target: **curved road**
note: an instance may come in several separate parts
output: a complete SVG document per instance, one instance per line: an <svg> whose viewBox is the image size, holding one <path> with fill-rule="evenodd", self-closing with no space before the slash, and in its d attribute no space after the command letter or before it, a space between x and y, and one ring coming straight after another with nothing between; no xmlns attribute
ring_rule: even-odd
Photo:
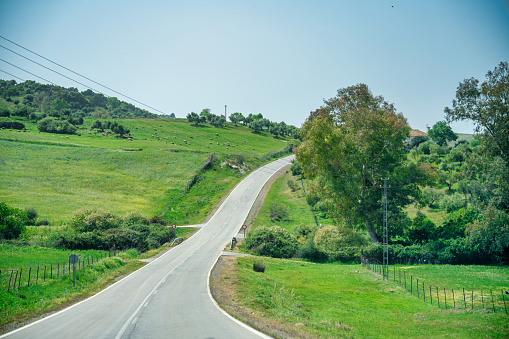
<svg viewBox="0 0 509 339"><path fill-rule="evenodd" d="M209 292L208 283L208 274L224 248L239 231L261 189L270 177L290 162L293 155L273 162L253 172L236 186L211 219L192 237L140 269L95 295L66 309L2 336L9 338L202 338L258 338L266 336L232 318L217 307Z"/></svg>

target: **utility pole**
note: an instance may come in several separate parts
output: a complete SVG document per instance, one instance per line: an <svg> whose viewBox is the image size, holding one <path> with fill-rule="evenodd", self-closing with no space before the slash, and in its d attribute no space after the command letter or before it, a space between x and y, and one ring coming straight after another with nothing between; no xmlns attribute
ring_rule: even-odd
<svg viewBox="0 0 509 339"><path fill-rule="evenodd" d="M384 182L383 208L383 266L383 280L389 280L388 254L388 231L387 208L387 179L382 179Z"/></svg>

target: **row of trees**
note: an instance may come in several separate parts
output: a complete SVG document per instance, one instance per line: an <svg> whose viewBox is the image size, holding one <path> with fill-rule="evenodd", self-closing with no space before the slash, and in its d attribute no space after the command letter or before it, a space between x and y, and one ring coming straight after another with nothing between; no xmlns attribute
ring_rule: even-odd
<svg viewBox="0 0 509 339"><path fill-rule="evenodd" d="M299 138L298 131L299 129L292 125L288 125L284 122L277 123L263 117L261 113L255 115L249 114L246 118L240 112L236 112L230 115L230 121L236 125L240 123L250 129L255 133L259 133L265 130L267 131L276 138L288 136L291 138L295 139ZM224 127L226 123L225 117L212 114L208 108L202 110L200 114L192 112L187 115L187 120L194 125L197 126L201 123L208 123L215 127Z"/></svg>

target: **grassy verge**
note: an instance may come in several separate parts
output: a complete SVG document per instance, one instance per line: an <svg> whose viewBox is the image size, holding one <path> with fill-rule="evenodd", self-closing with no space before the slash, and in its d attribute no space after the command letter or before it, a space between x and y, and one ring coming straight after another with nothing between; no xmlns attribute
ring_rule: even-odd
<svg viewBox="0 0 509 339"><path fill-rule="evenodd" d="M270 226L277 225L286 229L290 232L294 232L297 229L304 229L315 228L316 224L312 213L309 206L306 201L304 191L302 188L299 176L292 176L291 172L287 171L286 173L275 181L270 188L267 194L263 205L260 210L259 214L252 224L252 230L260 226ZM274 203L279 203L285 206L290 211L288 219L284 220L272 220L270 216L270 206ZM331 224L331 220L317 214L319 224ZM289 180L294 181L297 188L294 192L288 185Z"/></svg>
<svg viewBox="0 0 509 339"><path fill-rule="evenodd" d="M301 332L303 336L326 338L343 337L373 338L394 337L442 338L446 337L473 338L484 336L495 338L501 338L509 336L509 322L506 314L483 311L473 311L456 308L445 311L422 301L394 283L383 281L376 275L358 265L326 264L314 264L264 258L236 258L235 266L237 283L234 299L238 305L251 309L254 317L273 319ZM266 266L265 273L253 272L253 264L255 260L264 262ZM219 280L228 281L233 277L223 276ZM461 275L468 276L470 271L464 270Z"/></svg>
<svg viewBox="0 0 509 339"><path fill-rule="evenodd" d="M94 259L94 263L76 271L76 285L74 289L72 275L66 267L65 273L60 272L57 277L55 268L51 279L49 267L50 263L67 263L71 251L34 247L22 247L0 246L0 266L2 270L0 292L0 333L6 332L25 323L30 320L47 312L57 310L94 294L113 282L116 277L127 274L141 267L145 263L129 258L138 255L131 250L114 257L103 257L108 252L100 251L75 251L74 253L82 257L103 255L102 259L98 260ZM9 270L21 268L24 270L19 287L7 289L10 278ZM46 274L40 269L39 278L36 282L35 271L36 266L42 267L46 266ZM31 266L32 276L28 285L28 270Z"/></svg>

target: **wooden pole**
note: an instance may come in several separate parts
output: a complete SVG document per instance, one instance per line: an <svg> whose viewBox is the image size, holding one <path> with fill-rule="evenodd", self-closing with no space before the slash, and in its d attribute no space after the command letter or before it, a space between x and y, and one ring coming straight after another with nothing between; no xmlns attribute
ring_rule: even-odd
<svg viewBox="0 0 509 339"><path fill-rule="evenodd" d="M416 288L418 296L419 299L419 285L418 278L416 278L416 287L418 288Z"/></svg>
<svg viewBox="0 0 509 339"><path fill-rule="evenodd" d="M455 300L454 293L454 289L452 289L453 301L454 309L455 307Z"/></svg>
<svg viewBox="0 0 509 339"><path fill-rule="evenodd" d="M447 303L446 294L446 290L444 287L444 298L445 308L447 311Z"/></svg>
<svg viewBox="0 0 509 339"><path fill-rule="evenodd" d="M438 291L438 287L436 287L437 299L439 309L440 308L439 295Z"/></svg>
<svg viewBox="0 0 509 339"><path fill-rule="evenodd" d="M481 293L482 305L483 310L485 308L484 305L483 292L481 289Z"/></svg>
<svg viewBox="0 0 509 339"><path fill-rule="evenodd" d="M18 271L16 270L15 280L14 281L13 288L15 289L16 288L16 284L18 275Z"/></svg>
<svg viewBox="0 0 509 339"><path fill-rule="evenodd" d="M22 269L21 267L18 281L18 290L20 287L21 280L22 274Z"/></svg>
<svg viewBox="0 0 509 339"><path fill-rule="evenodd" d="M505 311L507 315L507 310L505 301L504 290L500 290L502 291L502 295L504 304Z"/></svg>
<svg viewBox="0 0 509 339"><path fill-rule="evenodd" d="M38 281L39 267L38 265L37 269L36 282L37 285Z"/></svg>
<svg viewBox="0 0 509 339"><path fill-rule="evenodd" d="M29 269L29 274L27 282L27 286L29 286L30 282L31 272L31 266Z"/></svg>
<svg viewBox="0 0 509 339"><path fill-rule="evenodd" d="M8 290L7 291L11 290L10 289L12 277L13 271L12 269L11 272L9 281Z"/></svg>
<svg viewBox="0 0 509 339"><path fill-rule="evenodd" d="M432 298L432 294L431 285L429 286L430 292L429 294L431 305L433 305Z"/></svg>
<svg viewBox="0 0 509 339"><path fill-rule="evenodd" d="M463 287L464 304L464 308L466 309L466 302L465 291Z"/></svg>
<svg viewBox="0 0 509 339"><path fill-rule="evenodd" d="M492 290L490 290L490 291L492 302L494 314L496 312L495 309L494 303Z"/></svg>

